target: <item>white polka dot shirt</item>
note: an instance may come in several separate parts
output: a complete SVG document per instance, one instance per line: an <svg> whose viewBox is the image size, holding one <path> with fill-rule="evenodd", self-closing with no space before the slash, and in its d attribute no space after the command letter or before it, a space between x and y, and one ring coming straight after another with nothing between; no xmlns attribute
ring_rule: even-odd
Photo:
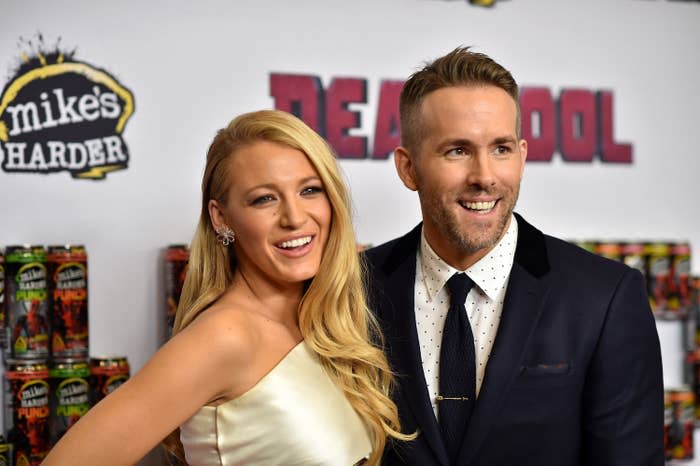
<svg viewBox="0 0 700 466"><path fill-rule="evenodd" d="M499 243L483 258L464 271L475 283L467 296L465 304L474 337L476 376L476 393L478 397L484 376L486 367L500 322L507 285L514 258L518 234L517 221L512 216L506 233ZM449 293L445 285L448 279L455 273L460 272L443 261L432 249L422 233L420 250L417 256L415 289L414 290L416 324L424 374L433 409L437 417L437 406L436 397L439 393L439 363L442 332L449 306Z"/></svg>

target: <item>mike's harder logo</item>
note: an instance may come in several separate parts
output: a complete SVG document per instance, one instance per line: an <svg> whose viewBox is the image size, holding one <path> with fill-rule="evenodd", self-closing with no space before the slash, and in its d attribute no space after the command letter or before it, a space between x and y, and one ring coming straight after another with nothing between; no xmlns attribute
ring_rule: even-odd
<svg viewBox="0 0 700 466"><path fill-rule="evenodd" d="M23 172L44 174L67 171L75 178L92 179L105 179L106 173L127 168L129 160L129 151L122 135L127 122L134 111L134 99L132 93L105 70L73 59L73 54L57 50L47 53L42 52L40 47L33 57L22 53L22 64L0 94L0 157L2 170L9 173Z"/></svg>

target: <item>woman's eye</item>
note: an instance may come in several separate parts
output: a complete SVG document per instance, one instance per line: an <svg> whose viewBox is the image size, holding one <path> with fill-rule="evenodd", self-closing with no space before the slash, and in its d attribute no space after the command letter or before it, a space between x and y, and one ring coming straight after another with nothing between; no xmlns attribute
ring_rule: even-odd
<svg viewBox="0 0 700 466"><path fill-rule="evenodd" d="M274 200L273 196L271 195L264 195L256 198L252 200L251 205L261 205Z"/></svg>
<svg viewBox="0 0 700 466"><path fill-rule="evenodd" d="M311 195L324 192L324 191L323 187L319 186L311 186L303 189L301 194L304 195Z"/></svg>

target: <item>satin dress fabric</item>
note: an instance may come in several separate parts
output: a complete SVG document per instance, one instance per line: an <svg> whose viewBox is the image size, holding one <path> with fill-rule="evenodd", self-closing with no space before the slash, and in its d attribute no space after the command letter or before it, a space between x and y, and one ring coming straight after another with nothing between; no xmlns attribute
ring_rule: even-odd
<svg viewBox="0 0 700 466"><path fill-rule="evenodd" d="M369 431L340 390L331 380L322 367L316 354L302 340L266 375L256 385L240 396L216 406L204 406L180 427L180 437L184 447L187 463L193 466L227 465L298 465L349 466L362 463L369 455L372 447Z"/></svg>

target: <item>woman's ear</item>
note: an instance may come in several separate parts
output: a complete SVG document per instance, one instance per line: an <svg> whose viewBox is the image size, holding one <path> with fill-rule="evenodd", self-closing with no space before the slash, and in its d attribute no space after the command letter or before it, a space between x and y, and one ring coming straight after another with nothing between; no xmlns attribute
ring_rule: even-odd
<svg viewBox="0 0 700 466"><path fill-rule="evenodd" d="M220 231L223 226L228 226L224 216L221 204L217 201L211 198L208 203L208 208L209 214L212 224L214 231Z"/></svg>

